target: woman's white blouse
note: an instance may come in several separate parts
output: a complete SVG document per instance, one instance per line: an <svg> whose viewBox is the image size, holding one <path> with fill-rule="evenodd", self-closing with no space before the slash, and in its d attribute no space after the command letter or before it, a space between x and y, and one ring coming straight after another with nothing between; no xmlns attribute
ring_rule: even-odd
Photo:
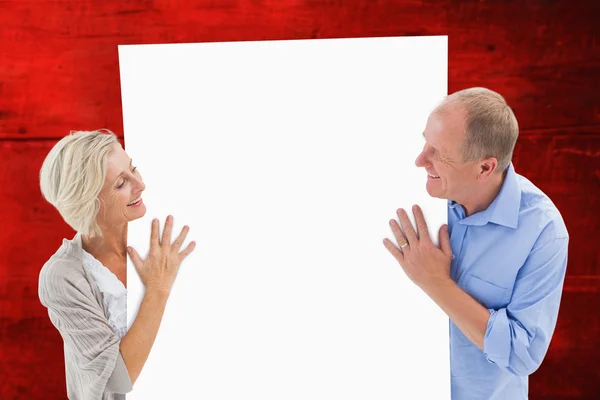
<svg viewBox="0 0 600 400"><path fill-rule="evenodd" d="M120 280L107 268L98 260L89 253L82 249L83 257L83 265L85 269L93 278L102 294L105 307L108 312L107 318L114 331L122 338L125 334L127 330L127 290Z"/></svg>

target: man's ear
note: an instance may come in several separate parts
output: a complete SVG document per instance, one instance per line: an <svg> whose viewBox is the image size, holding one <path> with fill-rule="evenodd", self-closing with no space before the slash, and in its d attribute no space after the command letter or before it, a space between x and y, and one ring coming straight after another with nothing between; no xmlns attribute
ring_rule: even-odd
<svg viewBox="0 0 600 400"><path fill-rule="evenodd" d="M494 157L490 157L481 161L480 164L479 179L485 180L492 176L497 169L498 167L498 162L496 158Z"/></svg>

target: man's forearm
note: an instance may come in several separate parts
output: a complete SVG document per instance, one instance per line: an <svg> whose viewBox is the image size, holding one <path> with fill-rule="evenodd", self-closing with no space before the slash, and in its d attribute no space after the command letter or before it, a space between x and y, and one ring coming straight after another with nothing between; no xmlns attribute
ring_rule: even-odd
<svg viewBox="0 0 600 400"><path fill-rule="evenodd" d="M135 320L129 330L124 336L121 341L120 350L128 370L132 384L137 380L148 357L158 332L161 321L163 316L169 293L165 291L148 289L145 294Z"/></svg>
<svg viewBox="0 0 600 400"><path fill-rule="evenodd" d="M429 285L424 285L422 288L429 296L449 317L470 341L483 350L484 346L484 338L490 314L490 312L464 291L449 278L447 281L439 282Z"/></svg>

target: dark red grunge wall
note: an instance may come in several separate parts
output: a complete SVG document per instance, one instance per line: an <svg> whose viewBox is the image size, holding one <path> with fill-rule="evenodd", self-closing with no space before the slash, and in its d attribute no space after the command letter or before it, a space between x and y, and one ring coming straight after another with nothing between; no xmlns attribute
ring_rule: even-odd
<svg viewBox="0 0 600 400"><path fill-rule="evenodd" d="M72 231L40 195L37 178L43 158L54 143L71 130L106 127L123 136L117 51L118 44L391 36L402 35L449 35L449 92L473 86L486 86L503 94L514 109L522 129L514 160L517 171L528 177L553 199L565 218L571 237L569 266L558 325L546 360L530 380L531 399L600 399L600 233L600 81L600 3L596 1L456 1L310 0L132 1L0 1L0 399L66 399L61 339L37 298L37 278L40 267Z"/></svg>

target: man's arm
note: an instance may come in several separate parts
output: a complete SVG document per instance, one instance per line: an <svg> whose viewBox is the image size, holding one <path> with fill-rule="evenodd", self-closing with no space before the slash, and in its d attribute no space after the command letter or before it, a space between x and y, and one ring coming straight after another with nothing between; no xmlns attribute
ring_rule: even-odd
<svg viewBox="0 0 600 400"><path fill-rule="evenodd" d="M518 273L511 301L507 307L496 310L490 309L490 317L486 327L483 350L488 360L507 369L513 374L523 376L529 375L537 370L546 354L556 325L567 263L568 237L555 238L553 229L546 229L541 235L525 263Z"/></svg>
<svg viewBox="0 0 600 400"><path fill-rule="evenodd" d="M484 307L477 301L467 293L460 288L453 280L449 279L432 285L423 284L421 287L424 291L448 316L469 340L482 350L484 349L484 339L491 312Z"/></svg>
<svg viewBox="0 0 600 400"><path fill-rule="evenodd" d="M404 229L403 235L396 220L389 221L401 251L386 238L384 245L398 261L409 278L431 297L467 337L483 351L489 361L517 375L530 375L538 368L546 353L556 324L567 262L568 237L556 237L552 223L544 229L526 261L518 273L511 301L507 307L498 310L485 308L452 281L449 274L451 255L449 236L445 225L440 231L440 249L432 243L420 208L414 207L414 212L419 234L418 238L404 210L399 210L398 215Z"/></svg>

